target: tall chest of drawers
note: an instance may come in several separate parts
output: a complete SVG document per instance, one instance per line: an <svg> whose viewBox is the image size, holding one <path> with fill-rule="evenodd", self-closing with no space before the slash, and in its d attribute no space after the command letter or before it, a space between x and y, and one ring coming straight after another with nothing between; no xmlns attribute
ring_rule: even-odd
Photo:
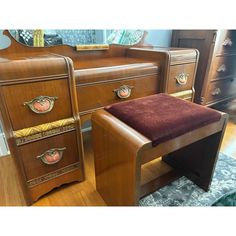
<svg viewBox="0 0 236 236"><path fill-rule="evenodd" d="M222 101L226 101L232 99L236 97L236 30L218 30L216 33L215 43L211 61L209 64L207 82L206 87L204 93L205 95L203 99L203 103L207 105L210 104L214 105L215 104Z"/></svg>
<svg viewBox="0 0 236 236"><path fill-rule="evenodd" d="M0 97L1 117L7 138L12 157L14 158L22 184L22 187L25 197L26 202L29 206L41 196L54 188L66 183L84 180L83 149L80 124L78 113L77 97L75 86L72 61L67 57L47 55L45 56L30 57L0 58Z"/></svg>
<svg viewBox="0 0 236 236"><path fill-rule="evenodd" d="M236 96L236 30L177 30L173 32L172 45L182 47L190 47L197 48L200 52L199 64L195 82L196 94L195 102L199 103L203 105L212 106L216 104L234 99Z"/></svg>

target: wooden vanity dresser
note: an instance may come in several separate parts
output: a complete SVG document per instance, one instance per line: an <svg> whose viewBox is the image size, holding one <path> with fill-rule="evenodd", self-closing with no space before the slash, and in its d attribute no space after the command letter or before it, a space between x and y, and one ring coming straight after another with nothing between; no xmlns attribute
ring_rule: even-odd
<svg viewBox="0 0 236 236"><path fill-rule="evenodd" d="M52 189L62 184L74 181L81 181L85 180L83 157L82 127L85 131L89 126L91 116L93 112L107 105L127 100L164 92L186 100L193 101L194 95L194 83L198 59L198 51L194 49L143 47L139 45L129 47L117 45L111 45L107 48L99 47L95 49L63 45L40 48L29 47L17 42L6 30L5 34L11 39L11 45L7 48L0 51L0 66L1 112L4 128L8 141L11 153L21 177L27 203L30 204Z"/></svg>

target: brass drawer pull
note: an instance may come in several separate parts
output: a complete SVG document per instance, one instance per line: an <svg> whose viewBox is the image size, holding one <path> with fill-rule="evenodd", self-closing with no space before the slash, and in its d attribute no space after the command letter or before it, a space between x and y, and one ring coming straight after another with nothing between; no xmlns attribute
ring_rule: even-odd
<svg viewBox="0 0 236 236"><path fill-rule="evenodd" d="M114 89L113 92L115 92L117 96L118 97L122 99L126 99L126 98L130 97L131 93L131 91L134 87L135 86L123 85L121 86L117 89Z"/></svg>
<svg viewBox="0 0 236 236"><path fill-rule="evenodd" d="M36 157L36 158L41 160L44 163L49 165L54 164L60 161L61 160L63 155L63 151L66 150L66 147L62 147L64 148L55 148L48 150L42 154Z"/></svg>
<svg viewBox="0 0 236 236"><path fill-rule="evenodd" d="M189 74L183 72L179 74L175 77L177 83L180 85L186 85L189 75Z"/></svg>
<svg viewBox="0 0 236 236"><path fill-rule="evenodd" d="M231 47L233 45L233 41L228 37L223 41L222 45L224 46L228 46Z"/></svg>
<svg viewBox="0 0 236 236"><path fill-rule="evenodd" d="M44 114L49 112L53 109L54 103L55 100L59 98L57 97L43 96L39 96L27 102L24 102L24 105L27 105L34 113L39 114Z"/></svg>
<svg viewBox="0 0 236 236"><path fill-rule="evenodd" d="M213 95L211 96L217 96L221 94L221 89L220 88L216 88L211 94Z"/></svg>
<svg viewBox="0 0 236 236"><path fill-rule="evenodd" d="M217 72L225 72L226 71L226 67L225 64L222 64L217 70Z"/></svg>

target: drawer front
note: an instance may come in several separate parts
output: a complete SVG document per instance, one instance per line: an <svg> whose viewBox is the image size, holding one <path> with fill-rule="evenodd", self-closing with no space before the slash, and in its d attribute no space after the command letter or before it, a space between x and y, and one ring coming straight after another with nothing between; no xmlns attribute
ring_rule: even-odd
<svg viewBox="0 0 236 236"><path fill-rule="evenodd" d="M71 106L67 105L70 103L70 96L68 88L67 80L63 79L59 80L55 80L42 82L29 83L7 86L3 87L3 91L12 124L14 130L18 130L23 128L30 127L45 123L67 118L72 116Z"/></svg>
<svg viewBox="0 0 236 236"><path fill-rule="evenodd" d="M172 66L170 67L169 78L167 84L167 93L171 94L174 93L186 90L188 90L192 89L193 85L195 72L195 68L196 64L195 63L191 63L189 64L185 64Z"/></svg>
<svg viewBox="0 0 236 236"><path fill-rule="evenodd" d="M21 160L23 164L27 179L30 180L41 176L57 170L77 162L79 162L79 158L78 147L76 140L76 131L70 132L45 139L25 145L20 146L19 150L21 154Z"/></svg>
<svg viewBox="0 0 236 236"><path fill-rule="evenodd" d="M83 86L79 86L77 87L79 107L80 111L87 111L105 106L111 104L126 100L142 97L154 94L158 92L158 84L159 80L157 74L152 76L147 76L139 78L127 80L117 81L115 82L94 84Z"/></svg>
<svg viewBox="0 0 236 236"><path fill-rule="evenodd" d="M236 31L234 30L221 30L216 34L218 34L216 42L216 50L217 54L222 54L229 53L234 50L236 50Z"/></svg>
<svg viewBox="0 0 236 236"><path fill-rule="evenodd" d="M226 98L232 96L236 95L236 77L233 79L227 79L215 81L212 81L209 85L208 90L207 88L206 103L209 103Z"/></svg>
<svg viewBox="0 0 236 236"><path fill-rule="evenodd" d="M211 70L211 80L223 78L226 76L228 76L236 74L236 66L235 68L236 62L236 57L234 56L217 56L213 61L212 67Z"/></svg>

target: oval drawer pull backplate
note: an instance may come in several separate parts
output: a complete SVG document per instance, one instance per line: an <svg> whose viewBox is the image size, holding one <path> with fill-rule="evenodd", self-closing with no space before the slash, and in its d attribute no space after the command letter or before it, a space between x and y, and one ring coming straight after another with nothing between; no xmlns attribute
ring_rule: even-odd
<svg viewBox="0 0 236 236"><path fill-rule="evenodd" d="M34 113L39 114L44 114L49 112L53 109L54 103L55 100L59 98L57 97L43 96L39 96L27 102L24 102L24 105L27 105Z"/></svg>
<svg viewBox="0 0 236 236"><path fill-rule="evenodd" d="M134 86L124 85L120 86L118 89L114 89L113 92L115 92L117 96L118 97L122 99L126 99L126 98L130 97L132 89Z"/></svg>
<svg viewBox="0 0 236 236"><path fill-rule="evenodd" d="M180 85L186 85L186 84L188 80L189 74L183 72L177 75L176 76L175 78L177 83Z"/></svg>
<svg viewBox="0 0 236 236"><path fill-rule="evenodd" d="M48 150L42 154L36 157L36 158L41 160L44 163L49 165L54 164L58 162L62 159L63 153L63 151L67 148L65 147L61 148L55 148Z"/></svg>

